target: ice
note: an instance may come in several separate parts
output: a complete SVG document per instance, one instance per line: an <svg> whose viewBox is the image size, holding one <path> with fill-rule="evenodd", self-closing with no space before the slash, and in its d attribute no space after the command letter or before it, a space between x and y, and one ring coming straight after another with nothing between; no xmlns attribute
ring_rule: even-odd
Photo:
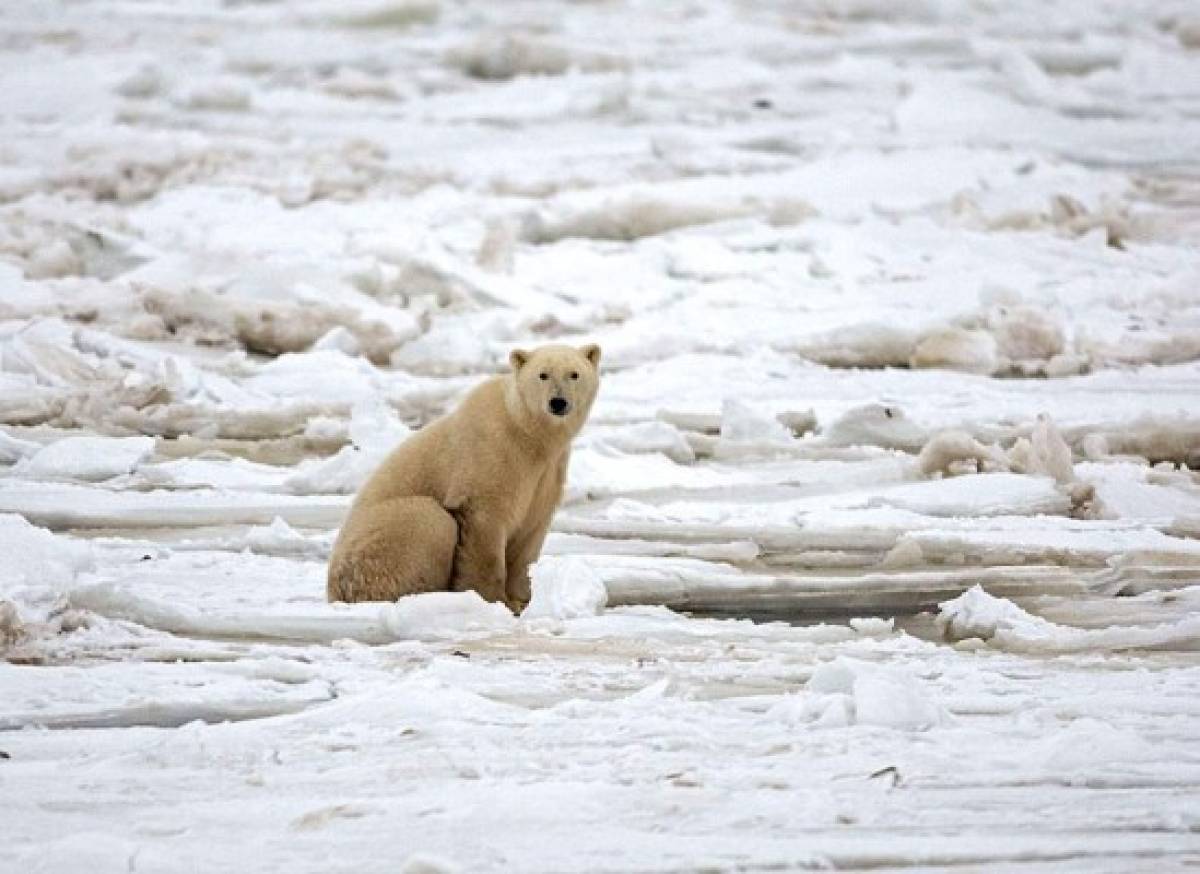
<svg viewBox="0 0 1200 874"><path fill-rule="evenodd" d="M1052 625L1027 613L1008 600L991 596L977 585L957 598L939 605L938 625L943 636L954 641L975 638L985 640L993 638L1002 629L1022 628L1026 636L1033 634L1048 636L1052 631Z"/></svg>
<svg viewBox="0 0 1200 874"><path fill-rule="evenodd" d="M30 871L35 871L39 874L68 874L83 865L96 870L114 870L127 869L143 860L142 848L136 842L120 839L100 831L90 832L81 832L58 838L37 855L31 855L22 861Z"/></svg>
<svg viewBox="0 0 1200 874"><path fill-rule="evenodd" d="M1120 429L1096 429L1081 440L1085 453L1092 457L1134 455L1151 462L1167 461L1192 467L1196 460L1198 440L1200 436L1200 421L1185 414L1174 417L1138 417Z"/></svg>
<svg viewBox="0 0 1200 874"><path fill-rule="evenodd" d="M902 409L892 405L871 404L849 410L820 432L821 442L835 446L856 446L867 445L915 451L921 448L926 439L926 432L918 425L910 420Z"/></svg>
<svg viewBox="0 0 1200 874"><path fill-rule="evenodd" d="M1060 317L1044 309L1020 303L1020 296L986 288L981 290L982 309L956 315L951 324L930 323L909 325L862 322L841 327L803 342L798 349L807 358L835 367L901 367L949 369L968 373L1063 377L1082 371L1097 352L1068 344ZM1001 301L987 307L987 299L998 296Z"/></svg>
<svg viewBox="0 0 1200 874"><path fill-rule="evenodd" d="M208 488L250 492L258 491L269 492L283 491L283 484L291 474L291 469L274 465L255 463L239 457L231 457L215 450L206 457L188 457L142 465L134 478L141 487L157 487L169 489Z"/></svg>
<svg viewBox="0 0 1200 874"><path fill-rule="evenodd" d="M245 382L252 388L266 395L280 398L295 397L332 403L352 399L369 404L378 402L378 388L373 370L365 360L347 355L340 350L321 349L310 352L280 355L262 367Z"/></svg>
<svg viewBox="0 0 1200 874"><path fill-rule="evenodd" d="M960 476L935 483L902 485L883 490L870 501L873 506L888 506L911 511L927 516L971 517L1066 514L1072 507L1070 499L1059 490L1051 478L1043 476L1022 476L1005 473Z"/></svg>
<svg viewBox="0 0 1200 874"><path fill-rule="evenodd" d="M934 435L922 448L917 458L918 469L927 476L938 474L949 476L980 472L1012 471L1038 476L1048 476L1064 487L1076 481L1071 449L1048 415L1039 414L1027 436L1020 436L1006 451L997 444L986 445L962 430L947 430Z"/></svg>
<svg viewBox="0 0 1200 874"><path fill-rule="evenodd" d="M972 373L989 374L997 370L997 342L991 334L985 331L956 328L947 328L931 334L920 341L913 351L910 362L914 368L946 368Z"/></svg>
<svg viewBox="0 0 1200 874"><path fill-rule="evenodd" d="M14 474L32 479L82 480L88 482L97 482L130 473L153 455L156 441L146 436L115 438L72 436L54 442L40 449L14 468Z"/></svg>
<svg viewBox="0 0 1200 874"><path fill-rule="evenodd" d="M547 619L564 620L596 615L602 612L608 600L608 593L605 584L591 569L586 561L578 557L569 555L562 557L544 556L530 568L532 596L528 605L520 615L523 620Z"/></svg>
<svg viewBox="0 0 1200 874"><path fill-rule="evenodd" d="M938 627L947 639L958 641L980 639L997 648L1019 652L1042 653L1060 653L1154 648L1195 649L1200 646L1200 616L1190 612L1179 620L1142 627L1113 625L1102 629L1082 629L1062 626L1030 614L1006 599L993 597L977 585L957 598L939 605Z"/></svg>
<svg viewBox="0 0 1200 874"><path fill-rule="evenodd" d="M720 436L722 440L734 443L776 443L787 444L791 442L791 432L775 419L760 413L744 403L732 398L726 398L722 405Z"/></svg>
<svg viewBox="0 0 1200 874"><path fill-rule="evenodd" d="M444 857L422 853L418 853L408 857L402 864L399 870L401 874L458 874L461 868Z"/></svg>
<svg viewBox="0 0 1200 874"><path fill-rule="evenodd" d="M1200 299L1197 294L1200 19L1186 0L1141 4L844 0L462 4L427 0L294 0L182 3L7 3L0 27L0 759L3 871L182 870L395 871L993 870L1062 872L1180 870L1200 852L1195 797L1200 638ZM512 347L598 342L604 350L602 391L579 438L523 618L469 593L435 593L390 604L327 604L324 566L354 492L394 447L450 409L479 380L504 371Z"/></svg>
<svg viewBox="0 0 1200 874"><path fill-rule="evenodd" d="M841 722L913 730L927 729L947 722L948 714L923 690L919 681L893 670L849 659L842 658L817 666L805 688L814 696L808 706L820 725L831 726Z"/></svg>
<svg viewBox="0 0 1200 874"><path fill-rule="evenodd" d="M865 367L876 368L908 366L920 336L918 329L874 322L863 322L833 329L827 333L808 339L798 350L809 360L833 367Z"/></svg>
<svg viewBox="0 0 1200 874"><path fill-rule="evenodd" d="M403 30L422 24L427 24L436 21L440 13L439 3L423 0L352 0L348 2L325 2L307 3L302 7L306 15L323 18L344 27L395 30Z"/></svg>
<svg viewBox="0 0 1200 874"><path fill-rule="evenodd" d="M1015 367L1022 370L1039 361L1048 361L1063 353L1067 347L1061 321L1053 315L1041 309L1026 305L1012 308L999 307L989 314L989 327L996 338L999 352Z"/></svg>
<svg viewBox="0 0 1200 874"><path fill-rule="evenodd" d="M681 466L661 452L631 454L607 445L595 445L573 451L570 462L570 478L567 489L568 497L597 497L639 489L655 489L710 484L718 480L716 475Z"/></svg>
<svg viewBox="0 0 1200 874"><path fill-rule="evenodd" d="M55 535L44 529L33 526L20 516L0 512L0 660L6 656L9 649L21 646L31 640L72 625L73 619L64 615L62 599L80 576L96 567L94 553L88 545Z"/></svg>
<svg viewBox="0 0 1200 874"><path fill-rule="evenodd" d="M985 445L963 430L947 430L934 435L921 449L917 459L917 465L922 474L929 476L939 474L947 476L994 471L1005 471L1010 469L1010 462L1006 453L996 445Z"/></svg>
<svg viewBox="0 0 1200 874"><path fill-rule="evenodd" d="M93 568L94 558L88 544L55 535L44 529L32 525L21 516L8 513L0 513L0 567L0 592L11 593L27 587L55 591L63 591L74 582L78 574Z"/></svg>
<svg viewBox="0 0 1200 874"><path fill-rule="evenodd" d="M559 74L566 72L572 61L571 55L567 49L552 42L521 34L510 33L487 34L464 46L455 49L449 55L449 60L470 76L491 80L508 79L518 75Z"/></svg>
<svg viewBox="0 0 1200 874"><path fill-rule="evenodd" d="M433 592L403 598L386 608L382 615L383 626L398 639L419 640L460 637L473 634L492 634L514 628L516 619L504 604L484 601L476 592Z"/></svg>
<svg viewBox="0 0 1200 874"><path fill-rule="evenodd" d="M0 430L0 463L11 464L32 455L38 451L39 445L30 441L22 440L13 436L4 430Z"/></svg>
<svg viewBox="0 0 1200 874"><path fill-rule="evenodd" d="M303 499L254 489L240 490L203 488L192 491L161 489L143 491L95 492L74 483L24 483L14 480L0 486L0 513L19 513L28 519L56 528L163 527L187 528L198 525L243 524L270 524L277 516L294 525L332 525L340 520L348 506L348 498L320 494Z"/></svg>
<svg viewBox="0 0 1200 874"><path fill-rule="evenodd" d="M1014 468L1028 474L1049 476L1062 485L1070 483L1075 479L1071 451L1049 417L1043 413L1038 418L1030 438L1020 438L1009 452Z"/></svg>
<svg viewBox="0 0 1200 874"><path fill-rule="evenodd" d="M888 636L894 631L895 619L884 619L876 617L857 617L849 620L849 624L857 633L867 636Z"/></svg>
<svg viewBox="0 0 1200 874"><path fill-rule="evenodd" d="M375 396L369 396L352 407L348 431L351 443L329 458L311 461L299 467L285 482L285 486L295 494L352 494L359 488L391 452L410 435L411 431L388 405Z"/></svg>
<svg viewBox="0 0 1200 874"><path fill-rule="evenodd" d="M1048 771L1072 774L1084 769L1117 769L1153 759L1156 755L1153 745L1133 731L1117 729L1102 721L1084 718L1077 720L1050 739L1039 752Z"/></svg>
<svg viewBox="0 0 1200 874"><path fill-rule="evenodd" d="M8 601L0 601L0 648L6 649L22 638L25 632L16 605Z"/></svg>
<svg viewBox="0 0 1200 874"><path fill-rule="evenodd" d="M1180 483L1191 484L1188 474L1158 471L1141 464L1112 462L1105 464L1086 463L1078 466L1080 479L1092 484L1097 513L1108 518L1141 520L1168 528L1200 512L1200 496L1184 486L1183 490L1175 486Z"/></svg>
<svg viewBox="0 0 1200 874"><path fill-rule="evenodd" d="M750 195L738 197L694 191L677 191L633 190L599 200L594 196L552 202L545 213L536 214L527 232L531 241L544 244L575 237L603 240L630 241L666 233L673 230L741 218L762 212L773 213L780 220L795 223L812 213L812 208L802 201L781 200L764 203Z"/></svg>
<svg viewBox="0 0 1200 874"><path fill-rule="evenodd" d="M247 548L255 552L272 555L327 556L328 551L325 545L315 542L297 531L278 515L268 526L254 526L247 532L245 540Z"/></svg>
<svg viewBox="0 0 1200 874"><path fill-rule="evenodd" d="M579 441L579 446L595 446L620 452L635 453L661 453L677 463L690 463L695 461L695 452L683 433L667 422L654 421L629 425L614 426L607 428L597 427Z"/></svg>
<svg viewBox="0 0 1200 874"><path fill-rule="evenodd" d="M376 644L400 640L427 640L473 633L494 632L511 626L515 620L505 606L482 601L476 593L431 593L394 604L350 605L334 611L309 608L220 613L177 607L163 601L139 596L113 583L96 583L72 589L68 601L73 608L179 635L234 638L250 636L269 640L329 643L344 639Z"/></svg>

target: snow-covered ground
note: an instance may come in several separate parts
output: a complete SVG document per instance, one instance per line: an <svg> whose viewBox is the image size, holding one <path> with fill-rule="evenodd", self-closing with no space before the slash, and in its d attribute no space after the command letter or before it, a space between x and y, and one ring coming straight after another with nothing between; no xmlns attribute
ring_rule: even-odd
<svg viewBox="0 0 1200 874"><path fill-rule="evenodd" d="M449 0L40 0L0 11L0 871L581 872L783 871L805 868L1073 872L1194 870L1200 859L1200 13L1193 2L916 0L473 2ZM350 495L384 452L502 364L513 345L599 341L606 374L523 618L464 595L433 595L389 605L326 605L323 566Z"/></svg>

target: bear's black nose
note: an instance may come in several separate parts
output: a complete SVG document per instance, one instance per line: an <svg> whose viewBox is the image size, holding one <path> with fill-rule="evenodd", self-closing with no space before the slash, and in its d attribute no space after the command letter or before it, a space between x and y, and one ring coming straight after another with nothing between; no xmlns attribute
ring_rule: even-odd
<svg viewBox="0 0 1200 874"><path fill-rule="evenodd" d="M570 405L566 399L557 397L550 400L549 404L549 408L552 413L557 416L562 416L566 414Z"/></svg>

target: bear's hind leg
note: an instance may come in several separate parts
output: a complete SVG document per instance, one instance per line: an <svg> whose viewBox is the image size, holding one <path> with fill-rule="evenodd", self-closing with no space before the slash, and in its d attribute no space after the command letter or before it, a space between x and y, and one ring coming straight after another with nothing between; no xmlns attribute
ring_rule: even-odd
<svg viewBox="0 0 1200 874"><path fill-rule="evenodd" d="M406 496L361 509L347 522L330 559L326 594L329 601L393 601L404 595L448 590L458 535L458 527L453 517L432 498Z"/></svg>

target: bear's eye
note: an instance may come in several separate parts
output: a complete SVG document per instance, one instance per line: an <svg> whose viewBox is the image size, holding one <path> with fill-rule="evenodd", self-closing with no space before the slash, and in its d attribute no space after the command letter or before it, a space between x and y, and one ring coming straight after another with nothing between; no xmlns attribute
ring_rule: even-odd
<svg viewBox="0 0 1200 874"><path fill-rule="evenodd" d="M579 377L579 373L577 372L571 372L568 377L572 380L577 380Z"/></svg>
<svg viewBox="0 0 1200 874"><path fill-rule="evenodd" d="M539 374L539 378L542 380L547 380L549 377L548 373L544 372L543 372Z"/></svg>

